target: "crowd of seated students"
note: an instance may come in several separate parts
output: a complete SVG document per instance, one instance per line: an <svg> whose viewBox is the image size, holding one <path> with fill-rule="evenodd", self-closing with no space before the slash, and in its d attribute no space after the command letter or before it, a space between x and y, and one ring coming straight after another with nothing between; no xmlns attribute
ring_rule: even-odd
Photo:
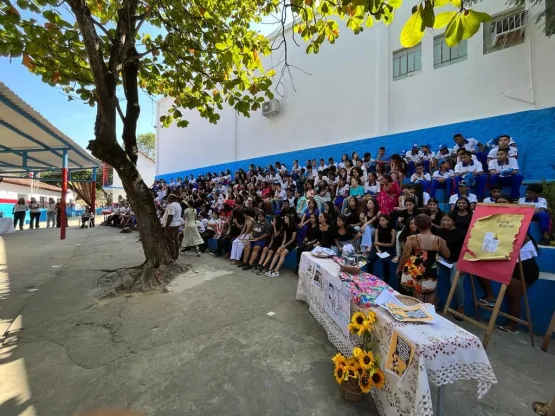
<svg viewBox="0 0 555 416"><path fill-rule="evenodd" d="M121 228L123 233L130 232L137 229L137 225L135 215L128 201L124 200L120 198L116 206L112 208L111 213L107 216L105 221L101 225ZM90 213L85 213L82 218L82 227L84 227L86 222L90 220Z"/></svg>
<svg viewBox="0 0 555 416"><path fill-rule="evenodd" d="M199 252L208 251L208 239L217 238L217 249L211 254L229 257L232 264L271 277L278 276L287 255L296 248L297 266L303 252L318 246L327 247L339 253L345 244L352 243L358 252L368 257L368 269L371 274L376 263L381 261L384 281L390 280L390 262L399 263L405 245L412 235L419 234L414 219L420 213L428 214L431 222L430 232L447 240L451 255L447 261L456 262L462 241L470 224L477 201L494 203L500 200L534 205L543 235L542 244L549 244L550 219L541 186L529 185L525 197L520 198L519 193L523 178L519 171L517 146L509 136L503 135L494 140L490 150L476 140L455 134L452 148L442 144L435 154L428 145L414 144L410 150L388 156L385 148L381 147L374 158L366 152L361 159L357 152L343 155L338 163L332 158L311 159L301 165L296 159L289 168L282 161L266 167L250 165L247 170L239 169L233 176L230 171L158 181L151 187L162 220L168 196L173 194L178 202L197 211L195 222L204 244L197 246ZM122 203L117 212L106 221L113 226L125 218L126 203ZM460 309L464 303L464 292L458 289L456 299ZM492 301L491 291L484 282L485 302ZM511 187L510 195L500 195L503 186ZM448 201L449 212L442 211L439 205ZM438 189L444 189L443 200L436 199ZM489 196L483 199L488 188Z"/></svg>

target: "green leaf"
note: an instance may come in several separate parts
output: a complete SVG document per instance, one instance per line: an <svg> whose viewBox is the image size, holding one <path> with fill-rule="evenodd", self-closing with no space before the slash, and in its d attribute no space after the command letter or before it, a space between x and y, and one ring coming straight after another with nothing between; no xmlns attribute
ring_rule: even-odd
<svg viewBox="0 0 555 416"><path fill-rule="evenodd" d="M455 7L460 9L462 6L462 0L451 0L451 4Z"/></svg>
<svg viewBox="0 0 555 416"><path fill-rule="evenodd" d="M371 15L368 15L368 16L365 22L365 25L367 28L371 28L374 24L374 20Z"/></svg>
<svg viewBox="0 0 555 416"><path fill-rule="evenodd" d="M419 10L411 15L403 27L400 36L400 42L403 47L408 48L412 47L418 44L422 39L424 35L422 17Z"/></svg>
<svg viewBox="0 0 555 416"><path fill-rule="evenodd" d="M403 2L403 0L389 0L388 3L390 6L396 9L401 7Z"/></svg>
<svg viewBox="0 0 555 416"><path fill-rule="evenodd" d="M467 10L466 12L462 13L461 17L461 21L463 28L463 39L468 39L478 32L480 27L483 22L491 20L491 18L488 14L471 10Z"/></svg>
<svg viewBox="0 0 555 416"><path fill-rule="evenodd" d="M441 29L447 26L452 19L459 13L455 11L450 11L448 12L443 12L439 14L435 17L435 20L433 28L436 29Z"/></svg>
<svg viewBox="0 0 555 416"><path fill-rule="evenodd" d="M228 47L226 43L225 43L220 42L215 44L216 49L220 50L224 50Z"/></svg>
<svg viewBox="0 0 555 416"><path fill-rule="evenodd" d="M425 7L421 10L422 20L425 27L429 28L433 28L434 26L435 20L435 16L432 3L431 0L426 0L425 3Z"/></svg>
<svg viewBox="0 0 555 416"><path fill-rule="evenodd" d="M442 7L450 3L451 0L434 0L434 7Z"/></svg>
<svg viewBox="0 0 555 416"><path fill-rule="evenodd" d="M463 37L463 26L461 20L461 15L457 13L457 16L448 24L446 29L445 36L446 44L450 47L457 46L455 45L459 44Z"/></svg>

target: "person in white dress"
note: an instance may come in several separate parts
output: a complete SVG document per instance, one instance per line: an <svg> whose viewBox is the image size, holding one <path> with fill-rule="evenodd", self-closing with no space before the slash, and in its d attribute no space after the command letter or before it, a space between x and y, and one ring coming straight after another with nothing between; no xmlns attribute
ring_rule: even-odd
<svg viewBox="0 0 555 416"><path fill-rule="evenodd" d="M187 207L184 212L184 216L186 223L183 232L182 248L185 249L189 247L196 247L196 256L200 256L201 252L200 247L204 242L201 237L196 224L196 218L197 214L195 209L192 206L190 202L187 202Z"/></svg>

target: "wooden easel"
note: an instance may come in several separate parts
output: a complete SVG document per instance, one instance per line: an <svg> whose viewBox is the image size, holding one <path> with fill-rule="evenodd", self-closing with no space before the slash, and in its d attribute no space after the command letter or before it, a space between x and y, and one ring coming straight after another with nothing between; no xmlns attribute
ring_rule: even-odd
<svg viewBox="0 0 555 416"><path fill-rule="evenodd" d="M546 352L552 337L552 335L555 330L555 312L554 312L549 326L544 337L544 339L541 348L542 351Z"/></svg>
<svg viewBox="0 0 555 416"><path fill-rule="evenodd" d="M531 346L534 347L534 342L533 331L527 293L526 284L524 278L523 268L519 257L519 271L520 277L523 287L523 294L525 305L526 316L527 320L525 321L519 318L500 311L502 302L508 285L502 284L493 308L489 306L477 303L476 292L474 282L474 275L470 275L474 303L476 311L476 319L467 316L455 310L450 307L461 272L457 271L454 277L444 310L444 316L451 313L458 317L483 329L486 331L483 341L484 349L487 349L488 344L495 327L495 323L499 315L507 318L513 321L527 326L529 331ZM481 308L492 311L489 321L487 325L479 322L480 317L479 308Z"/></svg>

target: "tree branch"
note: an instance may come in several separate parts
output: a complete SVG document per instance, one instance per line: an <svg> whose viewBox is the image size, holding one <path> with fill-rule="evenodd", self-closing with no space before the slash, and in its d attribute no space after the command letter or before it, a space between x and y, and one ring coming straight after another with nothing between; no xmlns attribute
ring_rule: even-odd
<svg viewBox="0 0 555 416"><path fill-rule="evenodd" d="M124 121L125 123L125 117L122 110L118 99L116 106L117 111L123 123Z"/></svg>
<svg viewBox="0 0 555 416"><path fill-rule="evenodd" d="M107 36L111 43L112 41L113 43L113 39L106 28L99 22L93 18L91 18L94 24Z"/></svg>
<svg viewBox="0 0 555 416"><path fill-rule="evenodd" d="M140 113L140 108L138 92L138 83L139 63L138 59L130 59L123 69L123 87L127 102L122 136L124 144L125 151L130 160L136 165L138 156L138 150L136 136L137 123ZM134 46L128 52L133 56L138 55Z"/></svg>

